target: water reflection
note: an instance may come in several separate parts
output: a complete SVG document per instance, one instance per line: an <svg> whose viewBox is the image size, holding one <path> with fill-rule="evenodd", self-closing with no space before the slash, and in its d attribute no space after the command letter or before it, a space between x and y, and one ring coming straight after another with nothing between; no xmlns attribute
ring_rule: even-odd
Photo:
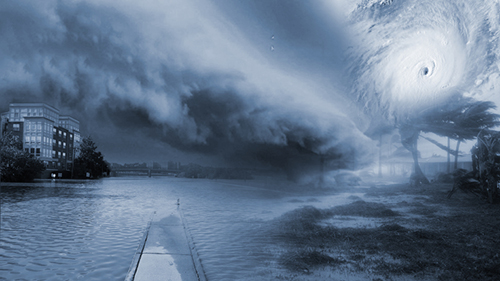
<svg viewBox="0 0 500 281"><path fill-rule="evenodd" d="M136 248L146 221L140 212L128 213L121 207L125 204L132 205L133 196L125 196L114 190L108 190L114 186L102 182L74 182L70 183L48 182L31 184L2 186L2 221L0 237L0 276L6 280L13 280L18 278L55 280L83 278L87 280L123 280L130 260L131 254Z"/></svg>
<svg viewBox="0 0 500 281"><path fill-rule="evenodd" d="M12 280L17 278L55 280L67 279L102 280L123 280L145 229L154 211L167 206L175 205L180 197L181 209L209 280L251 280L257 277L262 280L272 279L277 268L273 264L275 255L268 224L275 218L302 205L313 205L320 209L350 201L345 195L323 196L319 200L313 195L309 196L296 192L284 183L229 181L193 180L162 177L154 178L116 178L97 181L67 182L48 182L29 184L15 184L2 187L2 218L0 238L0 278Z"/></svg>

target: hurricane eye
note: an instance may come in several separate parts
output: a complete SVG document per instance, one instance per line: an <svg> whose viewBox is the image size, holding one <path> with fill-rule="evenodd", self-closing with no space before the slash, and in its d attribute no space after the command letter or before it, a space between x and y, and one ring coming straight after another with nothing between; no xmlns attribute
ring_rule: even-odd
<svg viewBox="0 0 500 281"><path fill-rule="evenodd" d="M429 73L429 69L426 67L424 67L422 71L423 75L427 75Z"/></svg>

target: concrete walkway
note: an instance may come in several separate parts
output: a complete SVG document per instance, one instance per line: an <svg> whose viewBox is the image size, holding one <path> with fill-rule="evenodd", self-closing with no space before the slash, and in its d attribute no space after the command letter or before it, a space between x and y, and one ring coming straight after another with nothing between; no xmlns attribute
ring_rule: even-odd
<svg viewBox="0 0 500 281"><path fill-rule="evenodd" d="M125 281L147 281L160 280L183 281L207 281L204 272L185 225L180 207L177 205L156 211L145 233L141 244L137 250Z"/></svg>

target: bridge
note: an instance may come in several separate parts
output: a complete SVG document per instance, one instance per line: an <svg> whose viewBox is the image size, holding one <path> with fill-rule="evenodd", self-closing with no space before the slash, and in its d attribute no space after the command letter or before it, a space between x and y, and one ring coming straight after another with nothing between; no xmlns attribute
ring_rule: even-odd
<svg viewBox="0 0 500 281"><path fill-rule="evenodd" d="M157 169L141 167L134 168L136 167L122 167L124 168L112 169L111 170L110 174L111 176L130 175L147 176L151 177L152 175L159 176L168 176L180 174L181 170Z"/></svg>

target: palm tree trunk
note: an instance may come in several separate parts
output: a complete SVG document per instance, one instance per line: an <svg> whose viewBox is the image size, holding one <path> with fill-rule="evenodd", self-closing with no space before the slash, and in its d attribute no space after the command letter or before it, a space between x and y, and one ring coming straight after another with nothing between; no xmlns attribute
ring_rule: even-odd
<svg viewBox="0 0 500 281"><path fill-rule="evenodd" d="M429 181L424 174L421 169L419 165L418 159L418 155L417 142L419 137L420 131L415 130L405 131L406 134L403 134L402 130L400 130L400 134L402 137L402 144L405 148L411 152L414 162L414 172L410 179L410 183L416 185L425 184L429 184Z"/></svg>
<svg viewBox="0 0 500 281"><path fill-rule="evenodd" d="M448 136L447 140L447 144L448 148L447 153L447 173L450 173L450 165L451 167L450 160L450 139Z"/></svg>
<svg viewBox="0 0 500 281"><path fill-rule="evenodd" d="M417 136L414 141L413 149L411 150L414 162L414 171L416 180L416 184L418 185L421 183L425 184L429 184L429 181L424 174L421 169L418 160L418 153L417 144L418 136Z"/></svg>
<svg viewBox="0 0 500 281"><path fill-rule="evenodd" d="M458 157L459 149L461 141L459 140L457 140L456 151L454 165L454 170L457 170L458 166Z"/></svg>

